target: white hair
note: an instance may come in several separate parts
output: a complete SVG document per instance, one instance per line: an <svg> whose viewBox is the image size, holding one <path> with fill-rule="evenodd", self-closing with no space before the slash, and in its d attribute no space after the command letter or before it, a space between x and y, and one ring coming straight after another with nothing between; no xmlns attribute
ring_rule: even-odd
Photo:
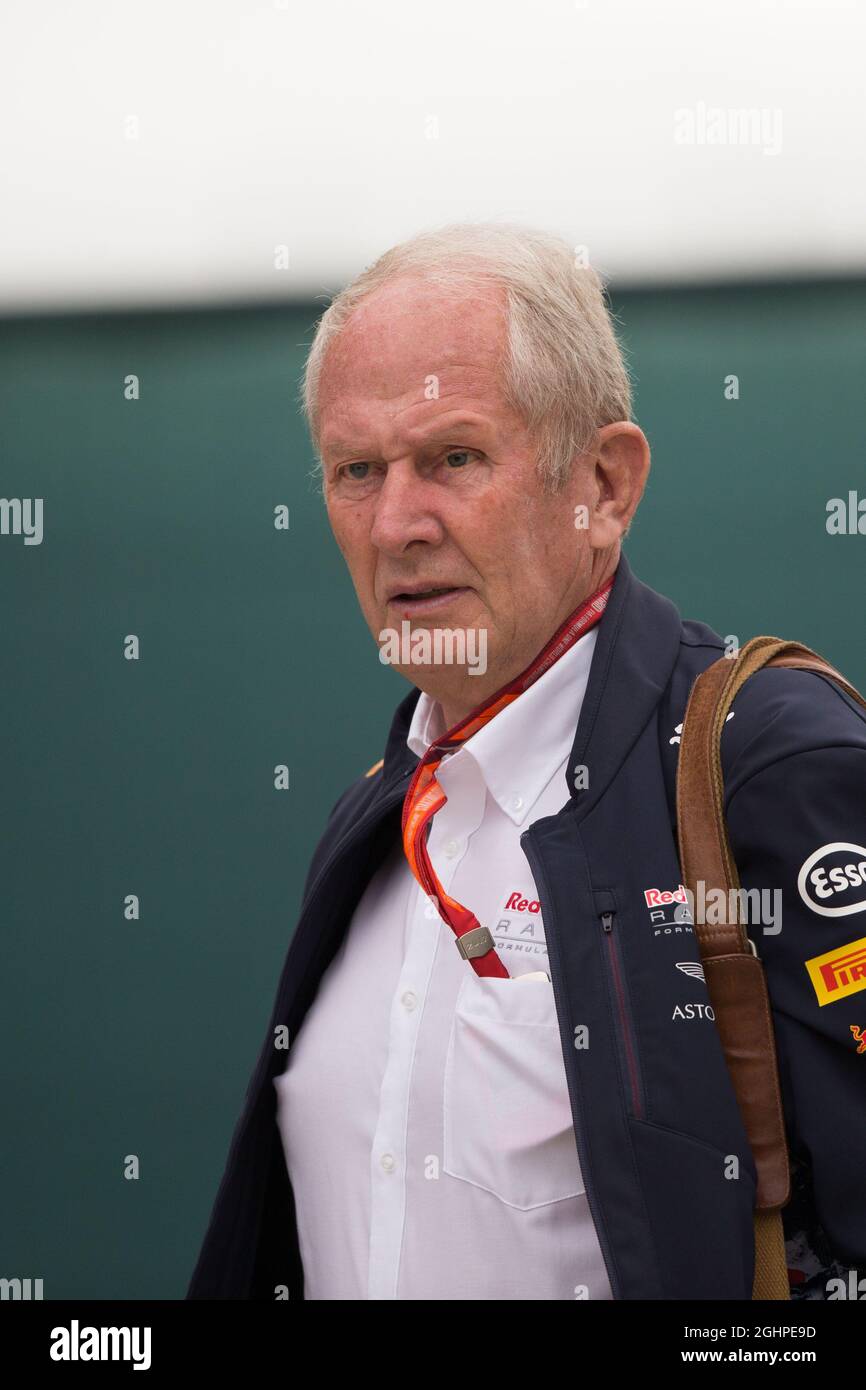
<svg viewBox="0 0 866 1390"><path fill-rule="evenodd" d="M457 295L500 285L505 291L507 347L501 366L501 389L508 404L519 414L538 448L537 469L543 484L553 492L565 484L574 456L590 449L596 430L606 424L631 418L631 389L622 349L617 340L601 277L560 236L514 224L458 223L418 234L388 250L335 297L319 321L305 367L300 397L314 446L319 455L318 389L327 350L360 302L397 277L413 276Z"/></svg>

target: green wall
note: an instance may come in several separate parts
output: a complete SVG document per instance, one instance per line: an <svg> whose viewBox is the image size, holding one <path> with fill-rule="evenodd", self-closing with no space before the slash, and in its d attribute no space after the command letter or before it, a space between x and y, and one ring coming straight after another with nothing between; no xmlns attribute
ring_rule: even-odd
<svg viewBox="0 0 866 1390"><path fill-rule="evenodd" d="M0 1276L43 1278L45 1298L181 1298L187 1285L293 928L306 866L326 814L343 787L379 756L394 705L410 687L379 663L309 474L313 460L295 397L317 306L298 308L9 320L0 325L1 496L44 498L44 543L34 547L0 534L0 600L3 620L2 1073L5 1118L0 1166ZM826 499L866 488L863 459L866 283L836 283L621 294L615 302L637 387L636 416L653 444L654 470L627 548L636 574L725 635L770 632L805 640L866 689L864 537L826 534ZM124 660L123 639L132 632L141 639L140 661ZM123 378L140 376L140 400L124 401ZM273 789L274 765L289 765L289 791ZM290 507L290 530L273 530L273 508ZM124 919L124 898L140 895L140 921ZM724 377L739 376L740 400L724 400ZM140 1179L124 1179L124 1157L138 1155Z"/></svg>

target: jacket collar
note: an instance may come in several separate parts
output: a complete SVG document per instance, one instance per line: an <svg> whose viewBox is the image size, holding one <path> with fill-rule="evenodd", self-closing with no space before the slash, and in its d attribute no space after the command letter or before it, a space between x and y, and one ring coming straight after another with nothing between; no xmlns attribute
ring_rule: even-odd
<svg viewBox="0 0 866 1390"><path fill-rule="evenodd" d="M679 654L682 624L679 612L669 599L638 581L622 553L610 598L602 621L567 771L568 792L582 820L604 793L654 711L668 685ZM574 789L575 767L586 766L588 786L584 789Z"/></svg>
<svg viewBox="0 0 866 1390"><path fill-rule="evenodd" d="M522 826L553 776L569 758L579 710L585 690L598 633L596 624L569 648L515 700L503 708L465 743L446 755L436 775L448 796L450 778L473 763L488 794L515 826ZM419 757L425 753L432 740L443 732L443 717L440 703L422 693L414 708L407 746Z"/></svg>
<svg viewBox="0 0 866 1390"><path fill-rule="evenodd" d="M681 632L681 616L672 602L636 579L623 552L598 633L589 676L566 771L566 791L582 819L603 794L653 712L670 679L678 655ZM381 795L387 795L414 770L418 760L407 748L406 739L421 692L414 688L395 710L384 756ZM588 787L575 789L575 769L580 766L588 768Z"/></svg>

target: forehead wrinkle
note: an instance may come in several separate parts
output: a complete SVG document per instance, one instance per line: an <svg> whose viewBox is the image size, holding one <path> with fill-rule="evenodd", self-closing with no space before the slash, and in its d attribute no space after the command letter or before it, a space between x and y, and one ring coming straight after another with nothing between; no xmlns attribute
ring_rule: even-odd
<svg viewBox="0 0 866 1390"><path fill-rule="evenodd" d="M442 444L452 439L456 443L463 434L489 435L496 430L494 422L484 418L459 415L451 421L444 417L438 421L431 421L428 425L402 429L400 437L411 447L418 448L428 444ZM353 441L340 438L331 439L323 447L330 456L348 456L366 451L369 447L364 439L360 437Z"/></svg>
<svg viewBox="0 0 866 1390"><path fill-rule="evenodd" d="M502 399L499 364L492 353L490 364L472 360L462 360L429 347L419 348L416 356L407 358L406 352L396 354L387 362L368 348L354 356L348 352L341 362L329 359L322 373L320 392L323 408L332 396L346 400L347 396L386 402L401 395L409 398L404 406L396 405L396 409L404 409L416 404L431 406L450 396L476 393ZM431 400L424 395L430 376L438 378L438 398Z"/></svg>
<svg viewBox="0 0 866 1390"><path fill-rule="evenodd" d="M401 404L393 403L388 421L382 428L389 434L397 432L412 445L423 443L429 436L467 428L479 431L499 431L501 416L512 414L502 393L495 384L492 392L482 393L476 407L471 389L464 383L452 382L446 384L438 398L431 400L420 397ZM322 448L325 453L351 453L366 447L377 432L376 422L359 424L357 435L353 438L352 400L338 397L336 402L341 423L334 426L334 433L323 431ZM407 424L404 417L418 412L424 417L416 424L410 419ZM483 370L472 364L471 371ZM327 407L328 402L323 402L323 415ZM457 397L453 406L448 402ZM436 409L445 405L448 409ZM360 415L366 414L362 407Z"/></svg>

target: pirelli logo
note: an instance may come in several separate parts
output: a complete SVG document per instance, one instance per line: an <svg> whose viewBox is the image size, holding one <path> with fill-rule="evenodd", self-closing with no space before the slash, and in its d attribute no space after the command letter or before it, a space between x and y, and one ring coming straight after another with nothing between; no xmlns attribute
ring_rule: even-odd
<svg viewBox="0 0 866 1390"><path fill-rule="evenodd" d="M856 941L808 960L805 964L814 988L820 1007L866 989L866 936Z"/></svg>

